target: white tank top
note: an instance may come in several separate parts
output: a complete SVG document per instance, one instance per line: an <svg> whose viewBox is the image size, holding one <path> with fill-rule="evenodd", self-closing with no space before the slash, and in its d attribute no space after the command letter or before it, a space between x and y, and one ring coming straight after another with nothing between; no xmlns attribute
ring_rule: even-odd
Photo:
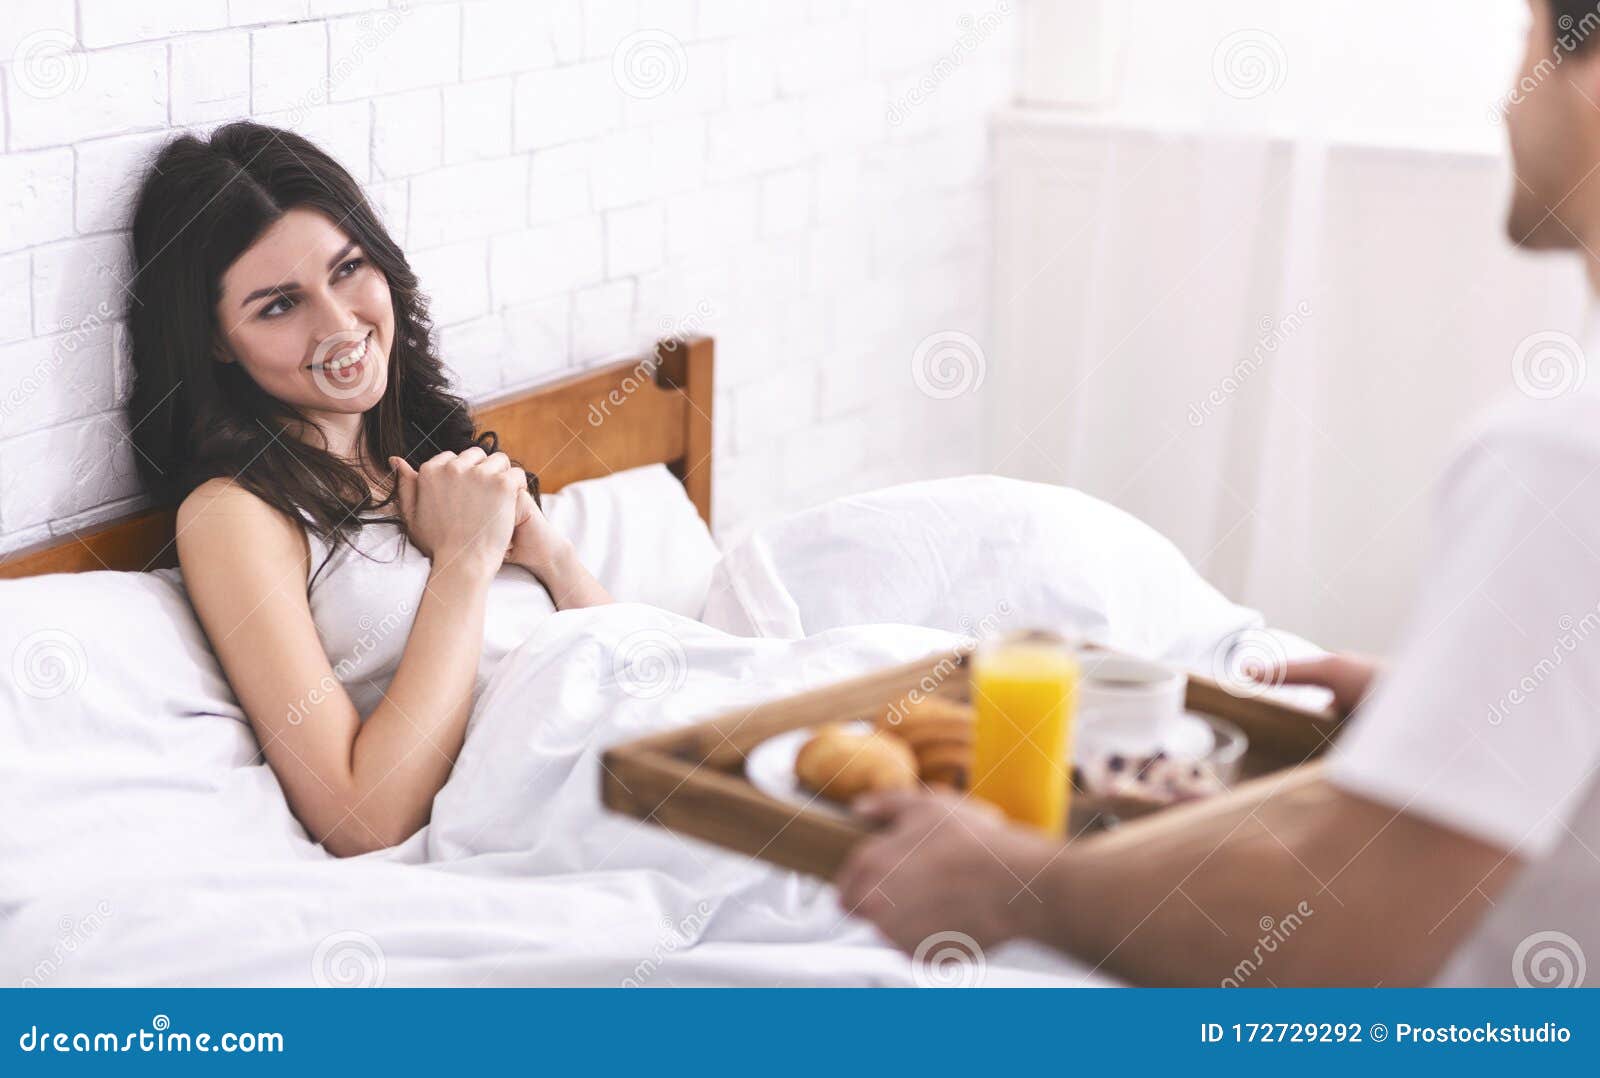
<svg viewBox="0 0 1600 1078"><path fill-rule="evenodd" d="M330 665L364 720L378 706L398 667L431 569L431 560L407 540L399 526L381 523L364 525L351 539L357 549L342 541L328 563L329 547L310 527L303 527L310 551L307 585L312 616ZM519 566L505 565L492 581L486 601L484 639L474 690L474 703L501 659L525 639L555 608L547 592L532 574Z"/></svg>

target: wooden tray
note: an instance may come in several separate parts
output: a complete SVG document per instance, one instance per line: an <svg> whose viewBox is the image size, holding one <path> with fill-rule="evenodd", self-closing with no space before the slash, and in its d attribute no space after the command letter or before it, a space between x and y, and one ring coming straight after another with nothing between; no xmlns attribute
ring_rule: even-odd
<svg viewBox="0 0 1600 1078"><path fill-rule="evenodd" d="M968 650L938 653L918 661L723 716L699 724L615 746L602 755L601 801L614 811L789 868L831 878L854 844L869 832L862 823L773 798L750 785L744 774L745 754L770 737L795 728L835 721L871 718L915 692L966 698ZM1211 679L1189 675L1186 709L1223 718L1244 730L1250 743L1241 775L1252 776L1302 764L1320 754L1330 744L1343 719L1331 712L1310 712L1263 698L1236 696Z"/></svg>

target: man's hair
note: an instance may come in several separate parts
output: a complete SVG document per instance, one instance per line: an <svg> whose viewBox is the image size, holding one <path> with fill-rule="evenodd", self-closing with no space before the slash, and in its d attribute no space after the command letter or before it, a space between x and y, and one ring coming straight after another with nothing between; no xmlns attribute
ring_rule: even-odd
<svg viewBox="0 0 1600 1078"><path fill-rule="evenodd" d="M1558 42L1576 52L1586 52L1600 36L1600 4L1593 0L1547 0L1555 18L1555 35Z"/></svg>

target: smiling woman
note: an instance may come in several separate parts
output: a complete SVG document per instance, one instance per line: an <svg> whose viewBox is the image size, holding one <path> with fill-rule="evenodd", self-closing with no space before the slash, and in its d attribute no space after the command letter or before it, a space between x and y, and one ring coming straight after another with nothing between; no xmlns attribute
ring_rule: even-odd
<svg viewBox="0 0 1600 1078"><path fill-rule="evenodd" d="M387 363L395 320L387 281L327 214L317 209L295 208L286 212L224 273L217 308L221 334L219 361L240 363L258 387L280 400L297 405L320 433L331 451L369 474L373 470L359 438L362 415L381 400L387 387ZM275 282L236 298L259 279ZM296 427L296 435L303 440L306 430Z"/></svg>
<svg viewBox="0 0 1600 1078"><path fill-rule="evenodd" d="M357 518L388 505L393 497L374 497L392 455L416 467L440 451L461 451L478 441L465 402L450 392L417 278L352 177L316 145L290 132L242 121L221 127L206 140L182 135L161 150L138 197L132 237L137 272L127 308L134 383L128 407L142 480L159 504L176 504L207 479L225 475L291 517L303 512L331 542L359 525ZM345 366L363 348L360 365Z"/></svg>
<svg viewBox="0 0 1600 1078"><path fill-rule="evenodd" d="M361 853L400 843L428 821L432 800L450 775L478 686L503 651L485 646L491 588L499 608L496 638L522 639L551 607L595 605L610 599L535 505L531 478L497 448L493 431L478 435L466 404L449 391L417 279L347 171L309 142L284 131L246 122L223 126L206 141L184 135L164 148L142 186L134 216L135 288L128 309L134 388L128 407L144 480L159 503L177 503L176 540L185 591L292 809L311 835L337 855ZM352 629L380 623L393 628L383 649L344 647Z"/></svg>

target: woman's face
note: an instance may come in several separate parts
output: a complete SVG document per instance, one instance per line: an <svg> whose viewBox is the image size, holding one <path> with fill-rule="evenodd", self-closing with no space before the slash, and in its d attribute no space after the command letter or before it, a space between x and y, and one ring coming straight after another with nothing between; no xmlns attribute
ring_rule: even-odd
<svg viewBox="0 0 1600 1078"><path fill-rule="evenodd" d="M360 426L358 417L379 402L387 385L394 316L387 279L352 239L320 210L295 207L278 219L224 272L217 312L225 361L238 362L261 389L281 401L298 406L321 426L343 428L346 434Z"/></svg>

